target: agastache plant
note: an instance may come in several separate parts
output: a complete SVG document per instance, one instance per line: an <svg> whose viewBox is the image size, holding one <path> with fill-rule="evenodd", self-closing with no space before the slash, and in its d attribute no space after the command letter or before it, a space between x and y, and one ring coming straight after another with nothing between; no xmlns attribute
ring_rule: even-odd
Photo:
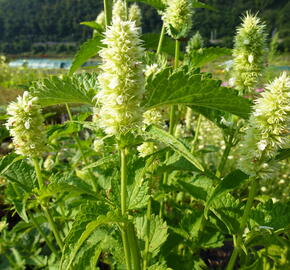
<svg viewBox="0 0 290 270"><path fill-rule="evenodd" d="M249 13L245 13L247 14L244 16L242 24L237 28L237 32L234 43L233 58L234 56L233 72L234 86L239 90L241 94L251 93L261 78L262 74L265 64L266 36L265 31L265 26L257 16Z"/></svg>
<svg viewBox="0 0 290 270"><path fill-rule="evenodd" d="M243 241L242 237L252 208L255 196L257 192L258 182L261 178L267 178L271 172L273 164L268 162L276 156L277 150L282 148L289 142L289 138L286 137L289 129L290 117L289 118L290 108L290 79L284 72L280 77L275 79L273 82L266 86L266 91L262 93L260 98L255 101L254 110L249 121L249 127L244 138L242 145L243 149L241 155L239 166L241 170L250 175L250 189L248 199L243 214L239 230L237 233L235 242L235 247L226 270L232 270L239 253L242 249Z"/></svg>
<svg viewBox="0 0 290 270"><path fill-rule="evenodd" d="M141 27L141 22L142 18L141 11L138 5L136 4L134 4L130 6L129 11L129 20L134 21L137 27Z"/></svg>

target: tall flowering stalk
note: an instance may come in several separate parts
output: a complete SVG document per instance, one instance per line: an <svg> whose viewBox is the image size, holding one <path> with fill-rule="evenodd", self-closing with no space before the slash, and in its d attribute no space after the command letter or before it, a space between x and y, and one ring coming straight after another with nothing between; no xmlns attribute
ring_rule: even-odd
<svg viewBox="0 0 290 270"><path fill-rule="evenodd" d="M251 93L253 89L256 85L261 77L264 67L266 47L266 41L265 26L257 16L249 13L245 13L247 14L244 16L242 24L237 29L237 34L235 38L233 54L234 58L233 71L234 84L237 89L240 90L241 94L247 93Z"/></svg>
<svg viewBox="0 0 290 270"><path fill-rule="evenodd" d="M112 135L119 139L123 138L128 133L141 125L142 119L142 112L140 107L140 103L144 90L144 86L145 82L143 72L143 67L141 63L144 52L144 50L141 46L141 41L139 37L140 29L136 25L136 21L127 21L126 10L125 4L121 1L117 1L113 8L113 14L112 25L107 28L103 42L106 47L100 51L100 55L103 61L101 68L101 72L98 78L101 90L97 95L98 102L102 105L99 111L99 124L108 135ZM133 224L131 222L124 224L121 231L127 269L134 269L139 270L141 266L140 263L139 251ZM127 180L128 176L127 167L128 148L120 145L121 167L121 209L122 215L127 215Z"/></svg>
<svg viewBox="0 0 290 270"><path fill-rule="evenodd" d="M130 6L129 11L129 20L134 21L135 21L135 23L137 27L141 27L141 23L142 17L141 11L138 5L136 4L134 4Z"/></svg>
<svg viewBox="0 0 290 270"><path fill-rule="evenodd" d="M32 97L26 90L23 95L18 97L16 102L10 103L7 109L7 113L9 117L6 125L13 138L13 143L15 147L16 153L23 155L30 158L33 161L38 182L40 191L44 187L44 183L39 165L38 158L42 156L45 150L46 142L46 136L44 126L44 119L41 113L41 107L38 105L36 97ZM63 245L62 239L50 212L46 202L43 202L42 207L60 248L62 249ZM52 247L52 246L48 241L48 245Z"/></svg>
<svg viewBox="0 0 290 270"><path fill-rule="evenodd" d="M255 101L254 111L249 121L249 127L242 143L243 147L242 154L239 166L241 170L250 175L251 184L249 196L245 207L241 222L239 231L236 238L235 247L228 265L227 270L231 270L234 268L235 262L242 245L242 236L247 223L256 193L258 180L260 178L267 177L271 171L273 164L267 162L277 154L277 150L289 143L289 139L285 135L289 132L290 120L290 79L284 72L280 77L276 79L270 84L266 86L266 91L262 93L262 97Z"/></svg>

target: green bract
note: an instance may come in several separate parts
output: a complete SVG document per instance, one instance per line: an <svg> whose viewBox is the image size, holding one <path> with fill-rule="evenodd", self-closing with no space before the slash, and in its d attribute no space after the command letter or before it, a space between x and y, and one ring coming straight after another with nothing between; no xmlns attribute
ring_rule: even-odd
<svg viewBox="0 0 290 270"><path fill-rule="evenodd" d="M6 126L9 130L13 138L13 143L16 149L16 153L29 157L41 156L45 150L46 138L43 122L44 120L41 111L40 107L37 102L37 98L31 96L28 92L24 92L23 97L19 96L16 102L10 103L7 109L7 114L10 116L7 122Z"/></svg>

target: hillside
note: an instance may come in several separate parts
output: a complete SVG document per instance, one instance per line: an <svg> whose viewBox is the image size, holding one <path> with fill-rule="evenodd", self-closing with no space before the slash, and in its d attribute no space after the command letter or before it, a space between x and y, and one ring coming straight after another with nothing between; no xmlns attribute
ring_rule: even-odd
<svg viewBox="0 0 290 270"><path fill-rule="evenodd" d="M27 51L44 52L50 49L59 51L72 50L91 35L91 30L79 24L80 22L88 20L94 20L102 8L103 0L0 0L0 52L9 53L17 53ZM205 2L217 8L217 12L201 9L196 9L193 30L199 29L203 36L209 39L211 34L216 38L225 41L224 45L231 46L231 42L235 27L240 23L240 15L246 10L250 9L254 12L260 11L260 16L267 22L269 34L275 30L279 30L282 38L286 41L283 46L290 49L290 39L288 38L290 29L290 2L286 0L210 0ZM141 4L143 12L143 32L157 32L160 28L160 18L154 10L145 4Z"/></svg>

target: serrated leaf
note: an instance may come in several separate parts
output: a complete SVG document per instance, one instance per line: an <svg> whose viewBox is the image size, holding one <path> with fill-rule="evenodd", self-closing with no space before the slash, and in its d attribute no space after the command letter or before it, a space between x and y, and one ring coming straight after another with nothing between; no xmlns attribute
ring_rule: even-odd
<svg viewBox="0 0 290 270"><path fill-rule="evenodd" d="M246 174L239 170L235 170L225 177L215 188L207 200L205 207L204 213L206 218L207 218L209 208L212 202L220 196L226 192L228 192L239 186L242 183L250 177Z"/></svg>
<svg viewBox="0 0 290 270"><path fill-rule="evenodd" d="M142 208L144 208L147 204L149 197L148 192L149 188L148 181L144 181L144 179L140 179L139 181L137 177L137 182L136 180L131 186L128 186L128 210L134 210Z"/></svg>
<svg viewBox="0 0 290 270"><path fill-rule="evenodd" d="M220 195L218 199L212 201L212 205L210 206L210 210L224 223L230 233L234 234L239 230L241 217L242 217L242 209L241 204L239 200L234 198L230 193L228 193L222 196L221 197Z"/></svg>
<svg viewBox="0 0 290 270"><path fill-rule="evenodd" d="M247 119L251 111L251 102L243 97L238 96L233 89L229 88L221 87L219 81L204 77L202 74L198 74L192 75L186 72L185 68L172 72L172 68L167 68L152 76L148 77L146 87L147 96L143 104L147 109L168 105L175 105L179 104L199 106L228 112Z"/></svg>
<svg viewBox="0 0 290 270"><path fill-rule="evenodd" d="M139 2L147 4L157 9L158 10L163 10L167 7L166 6L163 2L162 0L127 0L127 2Z"/></svg>
<svg viewBox="0 0 290 270"><path fill-rule="evenodd" d="M66 75L61 78L57 76L53 76L48 79L37 81L34 82L31 87L30 90L34 96L38 97L40 104L45 107L46 106L56 105L70 103L79 103L93 105L93 98L96 94L97 84L97 73L81 73L79 74L75 74L71 76L66 76Z"/></svg>
<svg viewBox="0 0 290 270"><path fill-rule="evenodd" d="M166 222L162 220L159 216L153 215L151 215L150 225L149 246L149 251L151 254L151 258L155 257L158 253L162 245L166 240L168 235L167 232L168 228ZM134 220L137 233L137 237L142 240L145 241L146 237L147 225L147 219L145 215L144 216L140 216L135 218L135 220Z"/></svg>
<svg viewBox="0 0 290 270"><path fill-rule="evenodd" d="M112 212L108 212L106 216L98 216L97 220L92 221L87 224L85 229L78 240L75 244L75 246L72 251L67 265L66 264L64 269L69 270L78 252L84 243L97 228L105 224L112 223L118 223L122 222L123 223L127 221L122 217ZM61 265L65 266L62 264L61 264Z"/></svg>
<svg viewBox="0 0 290 270"><path fill-rule="evenodd" d="M199 170L190 162L179 154L177 153L176 153L171 156L170 156L166 162L166 168L170 169L171 170L195 171L199 172Z"/></svg>
<svg viewBox="0 0 290 270"><path fill-rule="evenodd" d="M194 198L205 202L210 193L213 189L213 184L212 180L208 178L203 176L204 177L198 177L197 179L193 179L187 182L186 182L182 180L178 180L177 182L184 191L189 193Z"/></svg>
<svg viewBox="0 0 290 270"><path fill-rule="evenodd" d="M217 11L219 10L214 7L210 5L200 2L196 0L192 0L192 7L195 8L203 8L208 9L213 11Z"/></svg>
<svg viewBox="0 0 290 270"><path fill-rule="evenodd" d="M187 149L183 143L167 132L154 126L150 126L146 129L146 133L145 136L158 141L170 147L186 159L196 167L196 169L202 172L205 171L203 167L195 156L191 153L189 149Z"/></svg>
<svg viewBox="0 0 290 270"><path fill-rule="evenodd" d="M34 168L25 162L25 161L21 160L13 163L8 167L2 175L10 182L17 185L22 188L25 192L29 193L36 187L35 182L36 184L36 177L35 173Z"/></svg>
<svg viewBox="0 0 290 270"><path fill-rule="evenodd" d="M10 166L15 162L18 161L18 160L23 158L23 157L16 155L18 154L12 153L10 154L9 154L3 157L1 157L0 162L0 175L4 173L9 167Z"/></svg>
<svg viewBox="0 0 290 270"><path fill-rule="evenodd" d="M102 25L101 25L94 21L86 21L82 22L79 24L87 26L96 30L100 32L104 31L103 30L103 29Z"/></svg>
<svg viewBox="0 0 290 270"><path fill-rule="evenodd" d="M230 55L232 54L232 50L227 48L211 47L209 48L202 48L198 50L192 50L189 54L188 56L190 65L196 67L202 67L207 63L215 60L223 56Z"/></svg>
<svg viewBox="0 0 290 270"><path fill-rule="evenodd" d="M93 37L93 38L88 40L84 43L81 46L74 59L71 67L69 73L70 75L74 73L78 68L88 60L93 57L96 56L101 49L103 45L102 42L103 36L99 34L98 34Z"/></svg>
<svg viewBox="0 0 290 270"><path fill-rule="evenodd" d="M258 204L256 208L252 209L250 219L251 217L251 221L250 223L252 227L255 226L264 226L269 227L274 229L272 230L276 230L284 228L289 227L290 221L290 202L285 203L279 202L274 203L272 202L274 201L270 200L265 203L262 203Z"/></svg>

